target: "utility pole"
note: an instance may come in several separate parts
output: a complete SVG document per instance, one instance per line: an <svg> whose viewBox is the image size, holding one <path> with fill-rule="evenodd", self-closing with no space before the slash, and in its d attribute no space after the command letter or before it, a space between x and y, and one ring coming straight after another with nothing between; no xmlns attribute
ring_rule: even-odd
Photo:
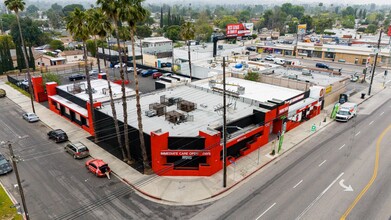
<svg viewBox="0 0 391 220"><path fill-rule="evenodd" d="M226 146L227 142L226 133L226 80L225 61L225 57L223 57L223 185L224 189L226 187L227 177L227 166L226 162L227 158L227 150Z"/></svg>
<svg viewBox="0 0 391 220"><path fill-rule="evenodd" d="M375 71L377 63L378 54L380 49L381 38L383 30L381 28L378 41L377 50L375 56L374 65L372 69L371 79L368 92L368 96L372 95L371 94L372 85Z"/></svg>
<svg viewBox="0 0 391 220"><path fill-rule="evenodd" d="M26 220L29 220L29 216L26 203L22 186L19 175L16 160L16 158L13 152L12 146L10 143L8 144L12 161L18 185L19 192L21 197L23 208L25 215Z"/></svg>

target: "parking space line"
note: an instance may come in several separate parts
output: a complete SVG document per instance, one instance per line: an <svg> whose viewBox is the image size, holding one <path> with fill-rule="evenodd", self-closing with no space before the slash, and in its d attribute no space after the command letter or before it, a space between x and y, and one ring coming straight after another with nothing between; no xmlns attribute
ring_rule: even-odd
<svg viewBox="0 0 391 220"><path fill-rule="evenodd" d="M318 165L318 167L322 166L326 161L325 159L323 162Z"/></svg>
<svg viewBox="0 0 391 220"><path fill-rule="evenodd" d="M368 124L370 125L375 121L372 121Z"/></svg>
<svg viewBox="0 0 391 220"><path fill-rule="evenodd" d="M360 130L359 132L354 135L357 136L360 134Z"/></svg>
<svg viewBox="0 0 391 220"><path fill-rule="evenodd" d="M303 180L301 180L294 186L292 187L295 188L303 182Z"/></svg>
<svg viewBox="0 0 391 220"><path fill-rule="evenodd" d="M386 112L383 112L379 115L381 116Z"/></svg>
<svg viewBox="0 0 391 220"><path fill-rule="evenodd" d="M338 149L340 150L346 145L344 144Z"/></svg>

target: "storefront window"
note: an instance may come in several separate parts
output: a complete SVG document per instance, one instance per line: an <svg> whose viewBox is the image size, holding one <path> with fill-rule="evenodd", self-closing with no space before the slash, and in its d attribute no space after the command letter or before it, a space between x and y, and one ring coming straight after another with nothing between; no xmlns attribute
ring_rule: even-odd
<svg viewBox="0 0 391 220"><path fill-rule="evenodd" d="M320 58L322 58L322 51L314 51L313 53L313 57Z"/></svg>
<svg viewBox="0 0 391 220"><path fill-rule="evenodd" d="M335 52L326 52L325 54L325 58L334 59L335 57Z"/></svg>

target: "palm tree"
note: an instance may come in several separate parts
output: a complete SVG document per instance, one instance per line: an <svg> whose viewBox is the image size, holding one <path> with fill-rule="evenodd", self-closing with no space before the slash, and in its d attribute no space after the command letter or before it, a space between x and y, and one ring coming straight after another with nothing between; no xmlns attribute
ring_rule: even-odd
<svg viewBox="0 0 391 220"><path fill-rule="evenodd" d="M194 39L195 35L195 28L193 23L189 22L185 22L181 27L181 31L180 34L183 40L185 40L188 47L188 55L189 65L190 77L190 81L192 78L191 58L190 41L190 40Z"/></svg>
<svg viewBox="0 0 391 220"><path fill-rule="evenodd" d="M138 77L136 69L135 40L136 23L142 21L146 18L147 12L145 8L143 8L141 4L143 0L123 0L126 6L126 20L130 28L130 32L132 48L132 53L133 69L135 86L136 98L136 105L138 125L139 134L140 146L142 152L144 172L146 174L150 174L152 171L149 163L145 145L144 134L143 130L142 117L140 101L139 86Z"/></svg>
<svg viewBox="0 0 391 220"><path fill-rule="evenodd" d="M89 103L91 112L92 121L92 125L88 125L92 127L93 125L95 142L97 142L98 138L96 132L95 117L93 103L92 91L90 79L90 74L89 76L88 70L87 57L86 42L89 38L90 31L89 31L87 22L88 18L88 16L86 12L82 11L78 8L74 8L76 9L72 12L70 14L66 19L66 28L74 37L75 38L80 40L83 42L84 62L85 71L87 82L87 86L89 99Z"/></svg>
<svg viewBox="0 0 391 220"><path fill-rule="evenodd" d="M103 12L101 8L95 8L90 10L88 22L89 26L88 28L94 36L95 44L97 46L96 39L96 35L98 35L100 39L105 39L108 33L111 33L112 27L111 23ZM110 106L111 106L114 123L118 143L121 150L124 162L128 160L121 138L121 133L117 117L117 113L115 107L111 85L109 72L106 63L106 59L104 64L107 80L110 99ZM100 67L99 56L98 58L98 69L100 73Z"/></svg>
<svg viewBox="0 0 391 220"><path fill-rule="evenodd" d="M8 9L15 12L18 26L22 50L23 52L24 61L27 68L27 73L29 84L29 90L32 109L32 110L35 114L35 109L33 99L34 95L33 94L33 90L31 81L31 77L28 60L27 57L27 53L26 48L24 44L24 39L22 34L20 22L19 17L19 12L24 10L25 6L25 2L22 0L5 0L4 3Z"/></svg>
<svg viewBox="0 0 391 220"><path fill-rule="evenodd" d="M125 44L127 40L130 40L131 36L130 37L130 33L127 28L128 27L122 26L120 26L119 29L119 33L117 37L118 37L123 40L123 47L125 52L124 52L125 57L128 57L126 53L126 46ZM126 78L129 82L129 75L126 71Z"/></svg>
<svg viewBox="0 0 391 220"><path fill-rule="evenodd" d="M120 67L121 87L122 95L122 99L124 123L124 132L125 146L127 150L128 163L133 163L133 161L130 153L128 124L127 103L126 96L124 80L125 81L122 59L119 38L117 37L117 43L119 56ZM114 24L116 35L118 36L119 31L118 22L123 20L123 10L125 6L121 0L97 0L97 4L100 4L103 11L107 17L111 18Z"/></svg>

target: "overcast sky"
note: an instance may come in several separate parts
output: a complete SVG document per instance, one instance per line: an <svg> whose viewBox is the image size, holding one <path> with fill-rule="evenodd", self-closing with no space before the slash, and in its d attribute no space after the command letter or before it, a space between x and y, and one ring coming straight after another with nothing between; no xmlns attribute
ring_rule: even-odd
<svg viewBox="0 0 391 220"><path fill-rule="evenodd" d="M373 3L378 4L390 4L391 6L391 1L387 0L345 0L341 1L335 0L292 0L288 1L280 0L246 0L245 1L239 0L219 0L215 1L212 1L214 5L215 4L249 4L275 4L289 2L293 4L307 3L317 3L321 2L327 5L334 3L335 4L369 4ZM196 0L192 1L186 0L178 1L180 0L147 0L144 2L151 3L173 3L184 4L192 2L197 2L208 3L212 2L209 0Z"/></svg>

